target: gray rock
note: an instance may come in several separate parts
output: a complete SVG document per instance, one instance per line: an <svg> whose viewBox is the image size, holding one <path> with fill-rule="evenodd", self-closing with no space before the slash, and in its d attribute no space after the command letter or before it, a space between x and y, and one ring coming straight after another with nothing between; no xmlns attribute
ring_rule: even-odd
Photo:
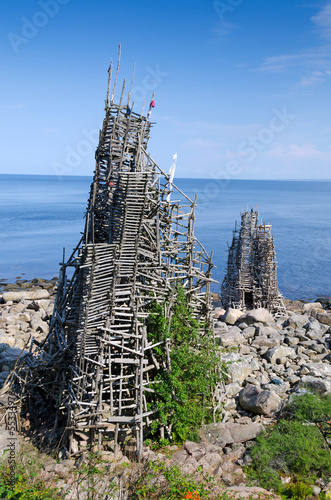
<svg viewBox="0 0 331 500"><path fill-rule="evenodd" d="M6 303L10 301L15 302L19 302L23 299L29 300L33 300L48 299L50 296L48 291L46 290L38 290L36 291L30 291L10 292L6 292L3 294L3 298Z"/></svg>
<svg viewBox="0 0 331 500"><path fill-rule="evenodd" d="M274 338L275 337L279 339L282 339L283 335L281 335L277 329L272 327L267 326L263 325L265 326L258 326L256 329L257 335L260 335Z"/></svg>
<svg viewBox="0 0 331 500"><path fill-rule="evenodd" d="M265 336L259 335L260 336L255 336L251 345L254 347L263 347L272 348L276 346L279 346L281 342L281 339L279 335L278 339L276 336L275 338L271 337L269 338Z"/></svg>
<svg viewBox="0 0 331 500"><path fill-rule="evenodd" d="M223 448L228 444L241 443L257 438L255 437L262 432L263 426L258 423L243 424L231 423L219 423L215 424L209 424L201 427L201 437L207 441L219 445Z"/></svg>
<svg viewBox="0 0 331 500"><path fill-rule="evenodd" d="M283 346L279 346L268 350L265 355L266 359L268 360L271 365L275 365L277 360L278 359L290 356L294 358L296 354L293 348Z"/></svg>
<svg viewBox="0 0 331 500"><path fill-rule="evenodd" d="M231 412L231 411L236 409L237 406L235 400L233 399L227 399L224 404L223 407L225 411L227 411Z"/></svg>
<svg viewBox="0 0 331 500"><path fill-rule="evenodd" d="M303 315L296 314L294 315L289 317L287 321L284 324L285 327L289 326L295 329L301 328L308 323L309 319L308 316L303 314Z"/></svg>
<svg viewBox="0 0 331 500"><path fill-rule="evenodd" d="M321 492L321 488L315 485L312 485L312 489L313 493L314 496L318 497Z"/></svg>
<svg viewBox="0 0 331 500"><path fill-rule="evenodd" d="M20 330L19 325L9 325L6 329L7 334L10 335L14 336L18 334L19 330Z"/></svg>
<svg viewBox="0 0 331 500"><path fill-rule="evenodd" d="M316 319L321 323L326 325L331 326L331 314L325 313L317 313L316 315Z"/></svg>
<svg viewBox="0 0 331 500"><path fill-rule="evenodd" d="M270 382L270 378L268 377L266 373L261 373L263 374L260 374L256 377L258 382L261 384L259 385L264 385L269 383Z"/></svg>
<svg viewBox="0 0 331 500"><path fill-rule="evenodd" d="M271 383L265 384L263 387L264 390L272 391L276 393L276 394L280 396L287 392L290 388L290 384L288 382L278 385L276 385Z"/></svg>
<svg viewBox="0 0 331 500"><path fill-rule="evenodd" d="M305 375L303 376L302 376L300 381L298 384L298 388L302 388L310 390L313 392L316 392L320 394L326 395L331 393L331 380L327 380L306 375Z"/></svg>
<svg viewBox="0 0 331 500"><path fill-rule="evenodd" d="M242 382L251 374L253 370L251 366L247 361L243 360L242 361L234 362L231 364L227 365L227 372L229 376L232 383L237 382Z"/></svg>
<svg viewBox="0 0 331 500"><path fill-rule="evenodd" d="M232 383L225 385L226 395L231 398L231 397L235 396L240 392L241 388L242 388L240 384L236 382L237 383Z"/></svg>
<svg viewBox="0 0 331 500"><path fill-rule="evenodd" d="M217 319L223 316L225 316L224 315L226 311L221 307L217 305L216 306L216 302L213 303L214 308L213 315L214 318Z"/></svg>
<svg viewBox="0 0 331 500"><path fill-rule="evenodd" d="M31 321L30 325L32 329L38 332L38 331L47 334L49 330L48 324L44 321L41 319L37 317L34 317Z"/></svg>
<svg viewBox="0 0 331 500"><path fill-rule="evenodd" d="M258 423L242 424L233 423L225 424L231 435L234 443L242 443L256 438L256 436L260 434L263 430L263 425Z"/></svg>
<svg viewBox="0 0 331 500"><path fill-rule="evenodd" d="M330 378L331 380L331 365L327 363L308 363L304 365L303 366L303 370L306 369L304 374L310 375L314 377Z"/></svg>
<svg viewBox="0 0 331 500"><path fill-rule="evenodd" d="M263 415L267 416L271 416L280 409L281 405L281 399L274 391L262 390L252 385L248 385L240 391L239 396L239 401L242 408L255 414Z"/></svg>
<svg viewBox="0 0 331 500"><path fill-rule="evenodd" d="M256 358L253 358L250 363L250 365L252 369L252 371L257 371L261 369L261 367Z"/></svg>
<svg viewBox="0 0 331 500"><path fill-rule="evenodd" d="M265 323L272 324L274 320L273 319L272 315L266 309L262 308L258 308L250 311L240 317L240 321L244 321L248 325L259 322L265 324Z"/></svg>
<svg viewBox="0 0 331 500"><path fill-rule="evenodd" d="M204 447L199 444L190 441L186 441L184 445L184 449L186 450L189 455L193 456L194 459L198 461L199 460L206 454L206 451Z"/></svg>
<svg viewBox="0 0 331 500"><path fill-rule="evenodd" d="M229 430L227 429L226 424L222 423L215 424L209 424L205 425L200 428L200 434L202 439L210 443L215 444L223 448L228 444L233 444L234 441Z"/></svg>
<svg viewBox="0 0 331 500"><path fill-rule="evenodd" d="M239 329L243 330L249 326L245 323L243 322L242 322L237 324L238 328L241 328Z"/></svg>
<svg viewBox="0 0 331 500"><path fill-rule="evenodd" d="M258 386L258 387L260 386L260 382L258 382L257 378L256 378L253 376L248 376L246 379L246 383Z"/></svg>
<svg viewBox="0 0 331 500"><path fill-rule="evenodd" d="M222 319L228 324L233 325L234 325L239 318L243 315L243 312L238 309L236 309L228 308L225 313Z"/></svg>
<svg viewBox="0 0 331 500"><path fill-rule="evenodd" d="M284 340L285 343L291 347L292 346L294 346L298 344L299 342L299 338L295 337L286 337Z"/></svg>
<svg viewBox="0 0 331 500"><path fill-rule="evenodd" d="M0 346L4 346L5 345L10 347L14 347L15 343L15 337L14 337L7 335L1 335L0 338Z"/></svg>
<svg viewBox="0 0 331 500"><path fill-rule="evenodd" d="M243 343L247 343L247 341L244 337L240 329L236 327L231 327L228 331L218 337L221 343L224 347L236 346L241 344Z"/></svg>
<svg viewBox="0 0 331 500"><path fill-rule="evenodd" d="M323 309L322 305L320 302L316 302L314 303L308 303L304 304L303 309L304 312L310 314L314 310L318 310Z"/></svg>
<svg viewBox="0 0 331 500"><path fill-rule="evenodd" d="M229 363L236 362L242 360L242 358L239 353L235 352L231 352L222 357L222 361L227 362L225 363Z"/></svg>
<svg viewBox="0 0 331 500"><path fill-rule="evenodd" d="M252 338L255 334L256 330L254 326L249 326L243 330L243 335L244 333L245 338Z"/></svg>

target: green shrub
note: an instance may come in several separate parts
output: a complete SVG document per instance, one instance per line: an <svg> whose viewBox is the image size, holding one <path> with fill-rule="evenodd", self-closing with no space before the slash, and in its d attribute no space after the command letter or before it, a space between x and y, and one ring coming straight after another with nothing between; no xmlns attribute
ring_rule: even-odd
<svg viewBox="0 0 331 500"><path fill-rule="evenodd" d="M167 426L176 442L182 442L188 439L193 440L199 440L197 429L201 424L211 422L213 418L213 393L217 382L220 378L219 368L220 362L218 351L213 339L212 333L207 331L203 335L199 330L199 324L193 317L187 302L185 291L181 287L177 293L176 303L173 308L170 328L163 312L165 305L153 304L147 323L148 338L155 343L163 341L169 343L170 353L168 359L164 344L156 347L154 351L160 365L160 368L155 378L156 382L153 386L155 393L149 400L151 409L156 406L158 410L158 421L152 424L152 433L156 433L160 426Z"/></svg>
<svg viewBox="0 0 331 500"><path fill-rule="evenodd" d="M150 500L181 500L188 499L201 500L206 498L212 500L230 500L225 490L223 493L213 494L213 489L215 485L215 480L210 476L201 474L184 474L178 466L169 466L161 461L157 462L150 462L136 471L136 475L131 477L131 481L129 485L129 498L133 500L147 499Z"/></svg>
<svg viewBox="0 0 331 500"><path fill-rule="evenodd" d="M331 475L331 452L319 426L327 428L331 412L331 396L323 398L310 394L295 396L285 408L278 425L257 437L256 444L251 450L252 463L247 470L250 477L258 480L259 484L267 489L271 488L289 498L294 498L298 500L307 496L304 492L309 489L307 485L313 483L316 477L327 477ZM281 484L281 475L293 477L293 484L286 487ZM316 422L320 422L317 426Z"/></svg>
<svg viewBox="0 0 331 500"><path fill-rule="evenodd" d="M58 488L48 486L41 481L37 479L37 474L31 462L28 466L24 466L18 463L15 467L15 475L11 475L10 467L5 463L0 464L0 465L0 498L14 500L59 500L63 497L59 493Z"/></svg>

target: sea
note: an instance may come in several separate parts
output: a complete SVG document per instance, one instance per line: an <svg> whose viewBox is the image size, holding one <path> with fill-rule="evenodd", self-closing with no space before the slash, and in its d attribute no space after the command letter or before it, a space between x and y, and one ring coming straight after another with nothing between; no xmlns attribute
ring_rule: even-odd
<svg viewBox="0 0 331 500"><path fill-rule="evenodd" d="M263 222L271 223L278 266L278 286L284 297L290 299L314 300L320 296L331 296L331 181L226 180L200 179L178 179L173 182L192 199L197 195L195 234L208 252L213 251L213 278L219 283L213 283L212 291L219 292L226 268L228 247L231 243L236 221L240 222L240 214L247 209L257 209ZM20 277L29 280L36 277L50 279L59 275L59 264L63 257L63 250L67 257L79 241L84 228L86 207L92 177L66 176L12 175L2 174L0 180L0 281L11 283Z"/></svg>

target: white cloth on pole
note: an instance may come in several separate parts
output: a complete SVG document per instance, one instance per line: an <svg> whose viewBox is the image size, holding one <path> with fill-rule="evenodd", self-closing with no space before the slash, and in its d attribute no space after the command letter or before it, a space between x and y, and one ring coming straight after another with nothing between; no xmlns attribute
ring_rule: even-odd
<svg viewBox="0 0 331 500"><path fill-rule="evenodd" d="M176 152L173 156L173 161L169 171L169 192L166 198L166 202L170 202L171 195L173 183L174 176L175 174L177 158L177 154Z"/></svg>

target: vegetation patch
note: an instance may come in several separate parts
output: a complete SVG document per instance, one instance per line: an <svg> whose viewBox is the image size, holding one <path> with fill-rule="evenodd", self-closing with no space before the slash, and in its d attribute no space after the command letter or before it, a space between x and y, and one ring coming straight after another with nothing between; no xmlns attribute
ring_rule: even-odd
<svg viewBox="0 0 331 500"><path fill-rule="evenodd" d="M227 500L230 498L224 489L222 492L216 491L214 478L208 475L199 474L195 475L191 474L184 474L178 466L169 466L161 461L156 462L149 462L142 467L131 477L131 481L129 487L129 498L133 500L139 500L143 499L154 500L181 500L188 499L201 500L205 498L219 500Z"/></svg>
<svg viewBox="0 0 331 500"><path fill-rule="evenodd" d="M252 463L247 469L250 478L258 481L259 485L267 489L272 489L286 498L301 500L311 493L310 485L314 483L317 478L327 478L331 476L331 452L330 448L331 428L330 416L331 412L331 394L323 398L319 396L307 393L302 395L297 395L293 397L284 409L278 423L271 429L257 437L255 446L250 450ZM282 484L281 477L292 477L291 483L286 485Z"/></svg>
<svg viewBox="0 0 331 500"><path fill-rule="evenodd" d="M220 357L211 332L201 333L201 326L193 317L184 291L181 287L177 293L176 303L173 308L173 312L170 327L164 313L166 305L154 303L151 307L151 312L147 322L148 338L155 343L162 343L153 350L160 368L155 378L154 393L150 398L149 403L150 409L158 409L158 420L152 423L152 432L154 436L158 435L161 427L165 428L170 439L176 442L183 442L187 440L199 440L198 427L203 424L212 422L214 405L213 397L217 383L220 381Z"/></svg>

